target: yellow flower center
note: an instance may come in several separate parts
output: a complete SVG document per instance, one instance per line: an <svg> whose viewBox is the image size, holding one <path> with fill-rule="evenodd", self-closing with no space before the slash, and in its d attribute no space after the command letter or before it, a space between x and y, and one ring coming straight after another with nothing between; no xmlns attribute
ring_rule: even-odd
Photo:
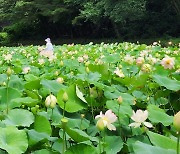
<svg viewBox="0 0 180 154"><path fill-rule="evenodd" d="M169 58L167 61L166 59L166 63L168 66L171 62L171 60Z"/></svg>

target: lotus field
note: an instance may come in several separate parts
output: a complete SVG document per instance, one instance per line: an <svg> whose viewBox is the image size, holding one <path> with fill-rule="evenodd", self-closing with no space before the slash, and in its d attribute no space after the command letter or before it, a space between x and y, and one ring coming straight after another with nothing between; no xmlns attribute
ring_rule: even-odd
<svg viewBox="0 0 180 154"><path fill-rule="evenodd" d="M58 46L54 46L54 54L45 53L40 54L38 50L41 46L0 47L0 153L19 154L23 153L28 154L59 154L117 154L115 153L125 154L129 153L136 154L179 154L180 145L179 141L180 135L180 49L178 44L176 45L170 43L168 47L163 47L156 42L151 45L128 43L124 43L104 44L106 43L96 44L91 43L84 45L74 44Z"/></svg>

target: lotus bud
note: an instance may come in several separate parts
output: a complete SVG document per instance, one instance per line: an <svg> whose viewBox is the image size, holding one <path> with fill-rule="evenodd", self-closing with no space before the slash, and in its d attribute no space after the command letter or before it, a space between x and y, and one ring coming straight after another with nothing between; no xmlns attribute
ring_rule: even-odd
<svg viewBox="0 0 180 154"><path fill-rule="evenodd" d="M121 105L123 101L123 100L122 96L119 96L117 100L119 105Z"/></svg>
<svg viewBox="0 0 180 154"><path fill-rule="evenodd" d="M6 73L8 77L9 76L13 73L11 72L13 72L11 68L9 66Z"/></svg>
<svg viewBox="0 0 180 154"><path fill-rule="evenodd" d="M61 123L63 130L65 128L67 123L68 123L68 119L64 118L61 119Z"/></svg>
<svg viewBox="0 0 180 154"><path fill-rule="evenodd" d="M57 100L55 96L51 94L46 98L45 103L46 107L49 107L53 109L55 106L57 102Z"/></svg>
<svg viewBox="0 0 180 154"><path fill-rule="evenodd" d="M68 94L65 92L64 91L63 98L63 102L67 102L68 100Z"/></svg>
<svg viewBox="0 0 180 154"><path fill-rule="evenodd" d="M173 124L175 128L177 131L178 132L180 133L180 110L174 117L174 119Z"/></svg>
<svg viewBox="0 0 180 154"><path fill-rule="evenodd" d="M61 84L64 83L64 79L62 77L58 77L56 80L57 82Z"/></svg>
<svg viewBox="0 0 180 154"><path fill-rule="evenodd" d="M98 120L96 126L97 127L99 131L103 131L105 127L103 121L104 120Z"/></svg>
<svg viewBox="0 0 180 154"><path fill-rule="evenodd" d="M85 114L81 114L81 115L82 120L85 116Z"/></svg>
<svg viewBox="0 0 180 154"><path fill-rule="evenodd" d="M60 61L60 66L63 66L64 65L63 61Z"/></svg>
<svg viewBox="0 0 180 154"><path fill-rule="evenodd" d="M90 71L88 67L86 67L86 72L89 73Z"/></svg>

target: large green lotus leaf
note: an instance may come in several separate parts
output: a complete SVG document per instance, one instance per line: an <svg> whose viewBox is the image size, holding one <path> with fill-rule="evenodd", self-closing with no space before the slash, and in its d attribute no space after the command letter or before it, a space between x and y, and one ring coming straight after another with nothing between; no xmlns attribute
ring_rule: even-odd
<svg viewBox="0 0 180 154"><path fill-rule="evenodd" d="M127 139L128 152L131 153L133 153L133 146L135 142L139 141L147 144L151 144L151 142L149 140L148 136L142 135L136 135L132 137Z"/></svg>
<svg viewBox="0 0 180 154"><path fill-rule="evenodd" d="M43 142L49 141L53 141L57 140L57 137L49 137L51 136L46 133L42 133L35 131L37 130L31 129L33 130L29 130L27 131L29 140L28 139L29 146L32 146L41 141L45 141Z"/></svg>
<svg viewBox="0 0 180 154"><path fill-rule="evenodd" d="M73 129L67 126L65 129L66 133L76 142L81 142L90 140L90 136L89 136L83 131L79 129Z"/></svg>
<svg viewBox="0 0 180 154"><path fill-rule="evenodd" d="M57 95L57 94L61 88L62 89L66 88L67 87L63 85L58 83L57 81L46 80L42 80L41 83L41 85L45 88L49 90L56 95Z"/></svg>
<svg viewBox="0 0 180 154"><path fill-rule="evenodd" d="M23 80L16 75L11 75L9 83L9 87L11 87L19 90L23 90L24 89L24 85Z"/></svg>
<svg viewBox="0 0 180 154"><path fill-rule="evenodd" d="M42 150L38 150L32 153L33 154L60 154L58 152L54 152L46 149L40 149Z"/></svg>
<svg viewBox="0 0 180 154"><path fill-rule="evenodd" d="M13 88L7 87L9 88L1 87L0 90L0 110L5 110L7 107L7 101L8 103L8 108L13 108L14 106L11 102L13 99L21 97L22 94L20 93L21 92Z"/></svg>
<svg viewBox="0 0 180 154"><path fill-rule="evenodd" d="M22 109L12 109L14 110L10 110L7 116L4 121L5 124L7 125L14 126L18 126L29 127L34 121L34 116L30 111Z"/></svg>
<svg viewBox="0 0 180 154"><path fill-rule="evenodd" d="M85 144L84 144L80 143L82 144L77 144L72 146L68 149L67 150L65 153L66 154L98 154L95 148L89 145Z"/></svg>
<svg viewBox="0 0 180 154"><path fill-rule="evenodd" d="M49 121L46 117L41 115L38 115L35 117L34 128L37 132L43 132L49 134L47 135L51 135L52 131L50 122Z"/></svg>
<svg viewBox="0 0 180 154"><path fill-rule="evenodd" d="M40 89L41 88L40 81L38 78L37 80L33 80L29 81L26 83L25 84L25 88L29 90L38 89Z"/></svg>
<svg viewBox="0 0 180 154"><path fill-rule="evenodd" d="M106 152L106 154L115 154L119 152L123 147L123 143L124 144L122 140L119 136L106 136L105 139L106 144L105 142L105 148L104 148Z"/></svg>
<svg viewBox="0 0 180 154"><path fill-rule="evenodd" d="M131 95L127 93L122 93L116 90L112 92L110 91L105 91L104 94L106 98L111 99L117 99L120 95L123 99L123 103L127 103L128 104L133 105L135 98Z"/></svg>
<svg viewBox="0 0 180 154"><path fill-rule="evenodd" d="M15 127L7 127L5 128L0 128L0 148L5 150L10 154L20 154L25 152L28 147L28 142L26 132L23 130L19 130Z"/></svg>
<svg viewBox="0 0 180 154"><path fill-rule="evenodd" d="M155 74L157 75L153 75L153 78L155 82L156 82L161 86L163 86L170 90L175 91L176 91L180 90L180 81L170 79L170 78L165 76L159 75Z"/></svg>
<svg viewBox="0 0 180 154"><path fill-rule="evenodd" d="M65 111L70 112L76 112L78 111L86 108L86 104L78 98L76 94L76 90L75 85L72 85L66 89L66 91L68 95L68 101L66 103L65 107ZM60 90L57 96L59 106L63 109L64 109L63 95L65 91L64 90Z"/></svg>
<svg viewBox="0 0 180 154"><path fill-rule="evenodd" d="M98 65L91 64L87 66L89 67L87 68L89 68L91 72L99 72L97 73L101 74L101 78L106 80L107 79L109 78L109 70L108 72L109 67L108 64L104 64Z"/></svg>
<svg viewBox="0 0 180 154"><path fill-rule="evenodd" d="M36 76L32 74L28 74L24 75L25 80L28 81L38 80L39 78Z"/></svg>
<svg viewBox="0 0 180 154"><path fill-rule="evenodd" d="M21 98L16 98L11 101L13 105L14 104L16 104L19 108L22 104L27 106L29 107L32 107L36 105L38 102L38 100L37 99L33 99L30 97L25 97Z"/></svg>
<svg viewBox="0 0 180 154"><path fill-rule="evenodd" d="M79 62L77 60L73 60L68 59L64 60L64 66L67 66L65 67L72 69L70 70L77 69L78 66L79 68Z"/></svg>
<svg viewBox="0 0 180 154"><path fill-rule="evenodd" d="M0 74L0 83L6 82L7 80L7 75L5 74Z"/></svg>
<svg viewBox="0 0 180 154"><path fill-rule="evenodd" d="M115 63L121 60L120 59L120 58L118 54L113 54L109 55L109 54L103 58L103 61L107 63Z"/></svg>
<svg viewBox="0 0 180 154"><path fill-rule="evenodd" d="M46 149L42 149L37 151L36 151L31 154L52 154L54 153Z"/></svg>
<svg viewBox="0 0 180 154"><path fill-rule="evenodd" d="M113 100L110 100L106 102L106 104L107 108L112 110L117 116L118 114L118 109L119 111L119 115L120 113L119 117L121 114L125 115L129 115L127 116L131 117L133 112L131 106L129 104L123 103L120 105L120 109L119 106L119 105L117 101Z"/></svg>
<svg viewBox="0 0 180 154"><path fill-rule="evenodd" d="M158 146L165 149L171 149L176 150L177 146L177 141L171 139L165 136L149 131L148 130L147 135L148 135L150 140L153 145Z"/></svg>
<svg viewBox="0 0 180 154"><path fill-rule="evenodd" d="M145 154L143 153L150 154L176 154L176 151L174 150L164 149L160 147L156 146L154 146L147 144L137 141L133 146L134 152L136 154Z"/></svg>
<svg viewBox="0 0 180 154"><path fill-rule="evenodd" d="M164 110L159 108L158 106L150 104L151 105L148 105L147 109L149 113L149 117L148 115L149 120L150 120L154 123L161 123L165 126L169 126L173 121L173 116L170 116L166 114Z"/></svg>
<svg viewBox="0 0 180 154"><path fill-rule="evenodd" d="M93 72L95 73L91 72L90 73L86 74L88 73L81 74L77 74L76 78L79 79L83 80L81 81L86 81L90 83L97 81L101 78L101 74L97 73L99 72Z"/></svg>

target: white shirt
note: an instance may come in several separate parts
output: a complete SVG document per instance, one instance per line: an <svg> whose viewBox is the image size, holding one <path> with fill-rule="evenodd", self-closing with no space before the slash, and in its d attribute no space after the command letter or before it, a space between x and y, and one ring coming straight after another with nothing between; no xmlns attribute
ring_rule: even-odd
<svg viewBox="0 0 180 154"><path fill-rule="evenodd" d="M53 51L54 50L53 46L51 42L47 42L46 44L46 48L43 50L48 51Z"/></svg>

